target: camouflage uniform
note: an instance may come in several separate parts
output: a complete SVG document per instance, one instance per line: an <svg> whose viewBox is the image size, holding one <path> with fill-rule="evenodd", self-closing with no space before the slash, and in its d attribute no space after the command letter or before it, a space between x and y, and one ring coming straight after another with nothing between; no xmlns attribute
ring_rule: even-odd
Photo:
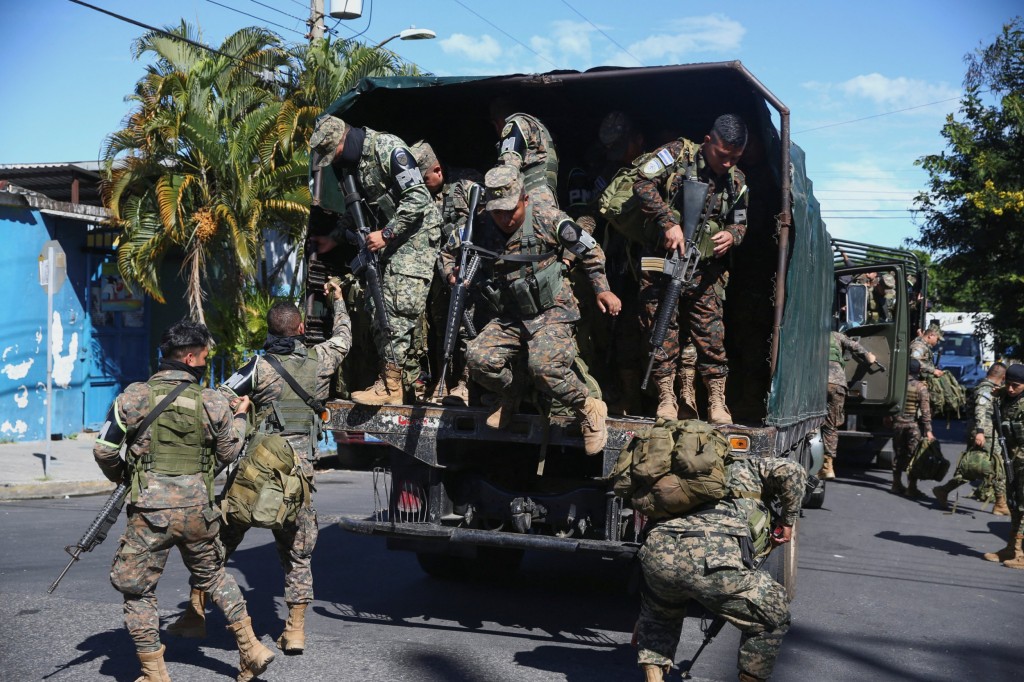
<svg viewBox="0 0 1024 682"><path fill-rule="evenodd" d="M558 206L557 199L558 156L551 134L541 121L530 115L523 113L513 113L505 119L505 124L498 147L499 152L498 163L510 166L518 170L523 175L526 192L538 207L554 208Z"/></svg>
<svg viewBox="0 0 1024 682"><path fill-rule="evenodd" d="M566 406L580 409L588 398L588 389L572 370L576 356L573 324L580 319L579 308L565 277L560 255L563 245L559 238L558 227L569 216L548 205L535 205L532 199L527 202L524 224L507 238L500 252L506 255L517 255L529 252L548 256L542 261L528 264L498 260L494 265L495 279L501 290L501 312L467 346L467 362L472 378L488 390L505 396L519 388L513 368L525 348L529 374L538 389ZM525 276L522 271L539 272L547 267L558 268L562 273L553 305L532 315L523 314L510 291L512 282ZM609 290L604 270L604 254L596 244L578 263L588 275L595 295ZM528 251L523 242L528 241L526 226L532 226L534 246Z"/></svg>
<svg viewBox="0 0 1024 682"><path fill-rule="evenodd" d="M821 430L826 456L836 457L838 442L838 430L845 420L844 406L848 388L846 379L844 355L848 352L853 354L858 362L866 363L868 351L860 344L841 333L833 331L830 337L830 350L828 384L828 404L826 418Z"/></svg>
<svg viewBox="0 0 1024 682"><path fill-rule="evenodd" d="M925 342L923 338L919 337L910 342L910 357L920 362L922 375L933 375L936 370L932 348Z"/></svg>
<svg viewBox="0 0 1024 682"><path fill-rule="evenodd" d="M974 390L974 416L973 423L967 431L967 446L969 450L978 450L974 440L976 434L984 434L985 444L982 449L992 455L993 476L981 486L985 488L989 483L998 499L1006 499L1006 480L1001 448L993 422L993 402L999 398L992 393L999 387L988 378L980 381ZM938 487L947 495L961 485L970 481L964 478L958 469L948 482Z"/></svg>
<svg viewBox="0 0 1024 682"><path fill-rule="evenodd" d="M278 529L272 530L280 563L285 574L285 601L289 604L309 604L314 598L311 568L311 557L318 535L316 510L312 504L300 507L295 520ZM333 299L334 313L332 337L309 350L296 338L291 353L271 353L287 368L289 359L301 361L307 358L316 358L316 386L302 386L312 396L324 401L328 398L332 379L352 345L351 322L343 299ZM239 395L250 395L258 419L270 417L273 403L278 400L287 384L281 376L268 362L257 355L228 379L220 389L229 399ZM316 445L307 433L286 433L282 434L298 455L301 469L312 485L314 481L314 462L316 458ZM250 527L234 523L226 523L220 536L226 550L225 561L241 543Z"/></svg>
<svg viewBox="0 0 1024 682"><path fill-rule="evenodd" d="M131 500L128 506L126 529L114 559L110 575L111 584L124 595L124 620L138 652L160 651L159 621L156 588L172 546L178 548L196 586L208 594L230 623L238 623L247 618L246 604L235 580L223 567L223 548L218 538L221 511L211 502L212 495L204 474L165 475L154 470L142 471L142 463L149 453L151 438L161 419L139 436L135 432L151 409L151 383L177 384L197 381L189 372L165 368L152 376L148 383L132 383L114 401L93 449L94 458L106 477L115 482L132 478L134 482ZM227 464L236 458L242 446L245 427L245 417L233 418L227 399L216 391L204 388L201 393L202 407L202 435L204 447L212 450L220 463ZM194 408L194 400L186 393L177 397L165 414L179 405ZM134 437L125 462L119 455L122 444Z"/></svg>
<svg viewBox="0 0 1024 682"><path fill-rule="evenodd" d="M932 430L930 400L928 388L924 381L908 376L907 395L902 412L893 419L893 447L894 451L893 466L894 489L902 489L901 474L907 467L923 436ZM912 489L916 483L915 479L909 479Z"/></svg>
<svg viewBox="0 0 1024 682"><path fill-rule="evenodd" d="M742 544L747 543L755 555L767 550L768 537L751 532L768 514L767 499L777 499L782 505L782 517L775 521L789 527L797 523L807 476L801 466L787 458L738 458L728 465L729 487L740 494L721 501L712 508L705 508L657 524L648 534L639 554L643 575L640 618L637 625L638 661L639 665L671 666L678 644L688 600L694 599L714 614L722 616L742 631L738 660L739 671L760 679L769 679L791 618L785 588L763 571L755 570L743 558Z"/></svg>
<svg viewBox="0 0 1024 682"><path fill-rule="evenodd" d="M896 281L895 274L891 272L883 272L877 285L874 294L878 303L879 315L880 321L885 322L893 322L896 297Z"/></svg>
<svg viewBox="0 0 1024 682"><path fill-rule="evenodd" d="M1017 503L1010 509L1016 519L1017 528L1020 528L1021 516L1024 511L1024 395L1012 399L1009 395L1001 397L1000 408L1001 421L1006 433L1007 448L1013 471L1013 494Z"/></svg>
<svg viewBox="0 0 1024 682"><path fill-rule="evenodd" d="M365 137L356 170L356 176L364 198L378 215L383 228L393 233L385 248L378 252L382 269L382 291L388 320L393 331L390 341L394 348L396 363L403 369L403 384L410 388L420 377L420 358L413 350L414 333L426 305L440 234L441 218L411 154L404 142L394 135L365 128ZM375 326L374 339L380 358L390 358L389 339ZM352 228L351 216L345 215L331 236L337 242L343 240L345 231ZM399 173L397 164L406 164L412 167L406 174ZM372 316L373 300L367 293L366 305Z"/></svg>
<svg viewBox="0 0 1024 682"><path fill-rule="evenodd" d="M729 373L724 342L723 308L728 280L726 259L712 256L709 236L723 230L730 232L734 238L733 248L740 245L746 232L746 206L745 177L740 169L732 168L727 175L717 177L705 162L697 144L680 138L657 149L641 170L641 176L634 185L634 192L647 219L654 222L663 232L680 221L665 200L680 191L688 166L695 165L696 179L711 185L707 225L704 234L695 236L701 245L702 256L691 286L680 295L679 319L686 319L690 338L698 351L698 370L703 377L724 377ZM643 272L640 289L641 315L646 327L651 330L657 317L658 304L666 278L655 273ZM655 363L652 375L655 379L674 375L679 357L679 335L673 328L682 326L677 318ZM661 257L667 255L660 245L652 251Z"/></svg>

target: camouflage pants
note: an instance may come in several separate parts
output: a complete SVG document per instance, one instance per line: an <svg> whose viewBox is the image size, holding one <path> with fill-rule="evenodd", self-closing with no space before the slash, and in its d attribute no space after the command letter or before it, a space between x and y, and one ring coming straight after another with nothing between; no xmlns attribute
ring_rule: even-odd
<svg viewBox="0 0 1024 682"><path fill-rule="evenodd" d="M318 525L315 508L311 507L301 507L294 522L286 523L282 528L272 530L280 563L285 575L284 597L287 604L307 604L313 601L313 579L311 569L311 557L318 535ZM242 525L226 523L221 532L221 538L226 552L225 561L241 543L250 527Z"/></svg>
<svg viewBox="0 0 1024 682"><path fill-rule="evenodd" d="M216 507L193 507L144 511L129 507L126 529L123 535L110 572L111 584L124 595L123 618L138 652L153 652L160 648L158 604L155 591L172 547L178 547L185 565L191 573L193 585L208 594L230 623L238 622L247 616L246 604L234 578L223 569L224 550L218 539L220 513Z"/></svg>
<svg viewBox="0 0 1024 682"><path fill-rule="evenodd" d="M673 662L686 610L686 601L693 598L714 614L722 616L742 631L738 660L740 670L761 679L770 677L784 637L790 626L790 614L785 590L765 572L746 568L742 561L738 538L729 537L683 537L675 532L655 530L651 532L639 554L644 581L641 597L641 610L637 630L639 664L669 665Z"/></svg>
<svg viewBox="0 0 1024 682"><path fill-rule="evenodd" d="M581 409L588 396L588 390L573 370L576 353L572 324L555 323L544 326L532 335L518 322L504 322L494 319L469 344L467 350L467 363L472 379L487 389L501 395L507 394L517 382L513 369L525 349L528 374L539 391L554 398L564 405Z"/></svg>
<svg viewBox="0 0 1024 682"><path fill-rule="evenodd" d="M894 452L893 463L893 470L895 474L905 471L918 447L922 437L921 431L916 421L906 421L896 418L893 424L893 448Z"/></svg>
<svg viewBox="0 0 1024 682"><path fill-rule="evenodd" d="M426 308L430 280L393 272L389 265L385 270L382 286L382 292L389 325L392 331L390 337L374 324L374 340L381 358L391 358L389 342L393 345L396 362L403 371L403 385L409 389L420 377L421 358L424 351L416 349L415 341L416 329ZM366 307L372 318L373 312L373 299L367 292Z"/></svg>
<svg viewBox="0 0 1024 682"><path fill-rule="evenodd" d="M671 322L666 341L656 359L652 375L655 379L675 374L682 339L688 337L696 347L698 355L697 369L702 377L724 377L729 373L724 342L723 304L729 273L718 263L710 263L701 266L696 273L691 286L680 294L678 314ZM640 311L643 325L649 332L653 332L658 313L659 302L668 278L662 275L644 271L640 288ZM680 320L686 320L685 330Z"/></svg>
<svg viewBox="0 0 1024 682"><path fill-rule="evenodd" d="M824 423L820 429L826 455L835 458L837 454L838 440L838 430L844 424L845 418L844 406L848 388L843 384L837 384L829 383L827 394L827 410Z"/></svg>

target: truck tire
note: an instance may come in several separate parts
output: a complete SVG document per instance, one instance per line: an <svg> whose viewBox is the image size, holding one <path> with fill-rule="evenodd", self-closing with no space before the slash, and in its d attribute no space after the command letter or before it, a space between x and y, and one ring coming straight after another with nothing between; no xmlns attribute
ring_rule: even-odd
<svg viewBox="0 0 1024 682"><path fill-rule="evenodd" d="M416 552L417 561L424 572L431 577L448 581L501 582L513 578L518 571L525 552L520 549L489 547L478 547L476 557L466 557L444 553Z"/></svg>
<svg viewBox="0 0 1024 682"><path fill-rule="evenodd" d="M819 509L823 506L825 498L826 482L823 480L819 480L817 485L814 490L807 493L803 503L803 507L809 509Z"/></svg>

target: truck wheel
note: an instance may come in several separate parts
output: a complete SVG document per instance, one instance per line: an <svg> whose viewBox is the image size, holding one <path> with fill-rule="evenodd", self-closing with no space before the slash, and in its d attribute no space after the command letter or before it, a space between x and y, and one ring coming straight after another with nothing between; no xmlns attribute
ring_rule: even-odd
<svg viewBox="0 0 1024 682"><path fill-rule="evenodd" d="M809 509L819 509L823 506L825 498L826 482L823 480L819 480L817 485L814 490L808 493L803 503L803 507Z"/></svg>

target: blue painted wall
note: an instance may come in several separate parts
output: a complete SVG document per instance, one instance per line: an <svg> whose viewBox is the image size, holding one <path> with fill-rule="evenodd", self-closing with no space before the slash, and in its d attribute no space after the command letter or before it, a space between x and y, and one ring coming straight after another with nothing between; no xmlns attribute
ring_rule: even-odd
<svg viewBox="0 0 1024 682"><path fill-rule="evenodd" d="M0 207L0 295L5 300L0 307L0 440L31 441L44 439L46 434L47 296L39 283L38 256L46 240L57 239L67 255L67 280L54 298L53 433L69 434L100 426L109 403L126 383L148 377L148 364L144 358L148 344L148 313L144 310L142 326L137 314L130 328L123 328L123 313L107 314L93 323L89 289L100 286L99 272L102 262L112 257L86 252L87 223L45 215L35 210Z"/></svg>

